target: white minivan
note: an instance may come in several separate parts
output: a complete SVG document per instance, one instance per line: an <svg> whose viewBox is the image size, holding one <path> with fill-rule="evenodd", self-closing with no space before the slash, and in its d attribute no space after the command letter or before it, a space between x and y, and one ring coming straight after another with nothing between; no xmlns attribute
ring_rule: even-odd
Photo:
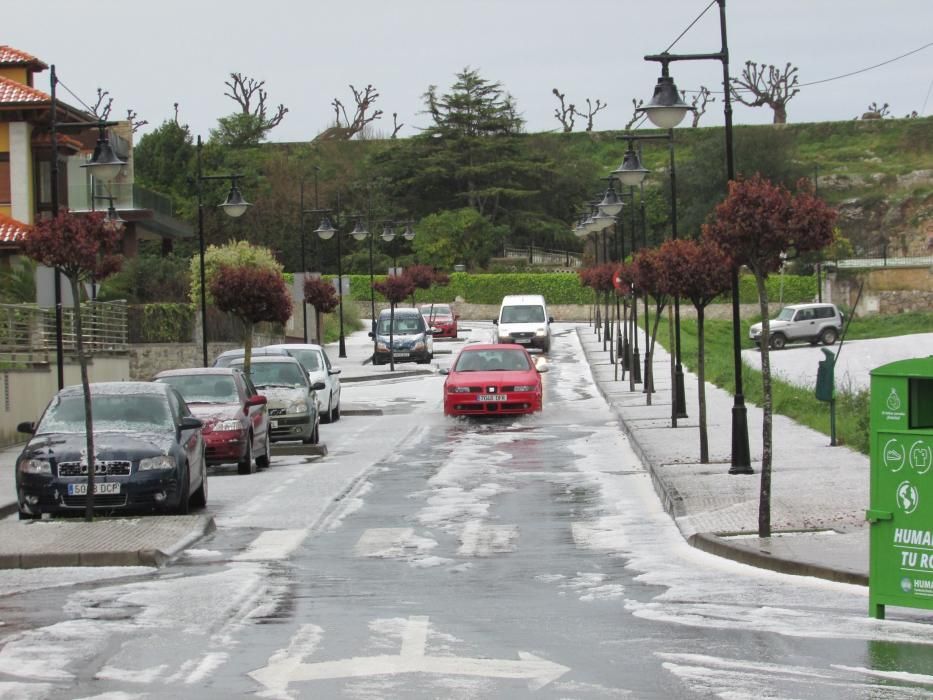
<svg viewBox="0 0 933 700"><path fill-rule="evenodd" d="M508 295L503 298L497 318L492 321L497 326L496 338L499 343L513 343L549 352L551 344L551 325L555 320L549 315L544 297L540 295Z"/></svg>

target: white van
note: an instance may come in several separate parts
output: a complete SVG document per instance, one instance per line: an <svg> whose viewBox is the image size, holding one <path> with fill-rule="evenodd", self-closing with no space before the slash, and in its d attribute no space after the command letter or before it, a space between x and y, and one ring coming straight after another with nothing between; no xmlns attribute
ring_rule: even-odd
<svg viewBox="0 0 933 700"><path fill-rule="evenodd" d="M498 317L492 321L497 326L496 335L499 343L514 343L548 352L551 344L551 324L555 321L548 313L544 297L540 295L508 295L503 298Z"/></svg>

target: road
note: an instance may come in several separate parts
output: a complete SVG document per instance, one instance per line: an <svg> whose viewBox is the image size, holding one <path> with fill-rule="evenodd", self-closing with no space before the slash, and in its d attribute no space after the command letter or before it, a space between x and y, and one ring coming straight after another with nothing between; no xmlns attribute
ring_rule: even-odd
<svg viewBox="0 0 933 700"><path fill-rule="evenodd" d="M928 697L933 687L933 638L927 624L867 618L867 591L859 587L767 572L723 560L689 547L658 503L648 477L608 412L592 380L571 327L563 325L553 344L542 415L494 422L457 420L441 416L441 375L344 384L344 403L382 415L351 415L321 429L330 454L318 463L295 457L275 457L272 469L240 477L233 466L211 472L211 509L218 529L165 569L0 571L0 698L296 698L703 698L707 697L882 698ZM457 343L487 339L492 326L476 323Z"/></svg>

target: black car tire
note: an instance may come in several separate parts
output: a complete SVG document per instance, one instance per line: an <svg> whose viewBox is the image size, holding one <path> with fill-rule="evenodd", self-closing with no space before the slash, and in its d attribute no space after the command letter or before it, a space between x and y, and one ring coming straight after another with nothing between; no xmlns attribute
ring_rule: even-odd
<svg viewBox="0 0 933 700"><path fill-rule="evenodd" d="M265 469L269 468L271 465L271 439L267 430L267 432L265 441L264 454L256 458L256 463L257 467Z"/></svg>
<svg viewBox="0 0 933 700"><path fill-rule="evenodd" d="M770 341L770 345L772 349L779 350L784 348L786 344L786 337L781 333L776 333L771 336Z"/></svg>
<svg viewBox="0 0 933 700"><path fill-rule="evenodd" d="M186 515L190 514L191 507L190 496L190 465L186 465L185 471L184 471L182 483L180 484L179 491L180 495L176 513L180 515Z"/></svg>
<svg viewBox="0 0 933 700"><path fill-rule="evenodd" d="M192 505L198 509L203 509L207 507L208 489L208 481L206 464L202 457L202 481L200 486L192 496Z"/></svg>
<svg viewBox="0 0 933 700"><path fill-rule="evenodd" d="M329 395L328 401L328 405L326 410L321 416L321 423L330 423L334 420L333 415L332 400L332 396Z"/></svg>
<svg viewBox="0 0 933 700"><path fill-rule="evenodd" d="M834 345L838 337L838 334L835 328L825 328L821 334L819 339L822 344L827 345Z"/></svg>
<svg viewBox="0 0 933 700"><path fill-rule="evenodd" d="M318 444L319 440L319 427L318 423L315 423L312 430L310 437L302 440L302 444Z"/></svg>
<svg viewBox="0 0 933 700"><path fill-rule="evenodd" d="M252 455L252 448L253 436L251 432L247 438L247 445L245 454L237 463L238 474L243 475L254 473L255 470Z"/></svg>
<svg viewBox="0 0 933 700"><path fill-rule="evenodd" d="M19 511L18 516L20 520L36 520L41 518L40 514L26 513L22 511Z"/></svg>
<svg viewBox="0 0 933 700"><path fill-rule="evenodd" d="M335 421L339 420L341 416L340 409L339 399L338 398L338 403L336 407L334 408L333 413L332 420Z"/></svg>

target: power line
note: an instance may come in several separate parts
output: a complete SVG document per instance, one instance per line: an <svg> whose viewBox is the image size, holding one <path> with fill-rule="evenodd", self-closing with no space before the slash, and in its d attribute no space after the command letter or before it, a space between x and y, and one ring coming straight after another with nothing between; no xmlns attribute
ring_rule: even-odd
<svg viewBox="0 0 933 700"><path fill-rule="evenodd" d="M65 84L61 80L56 78L58 84L60 85L77 101L90 113L95 114L94 109L89 106Z"/></svg>
<svg viewBox="0 0 933 700"><path fill-rule="evenodd" d="M712 0L708 6L697 16L665 50L663 53L668 53L679 41L699 20L702 16L706 14L713 5L716 4L716 0Z"/></svg>

